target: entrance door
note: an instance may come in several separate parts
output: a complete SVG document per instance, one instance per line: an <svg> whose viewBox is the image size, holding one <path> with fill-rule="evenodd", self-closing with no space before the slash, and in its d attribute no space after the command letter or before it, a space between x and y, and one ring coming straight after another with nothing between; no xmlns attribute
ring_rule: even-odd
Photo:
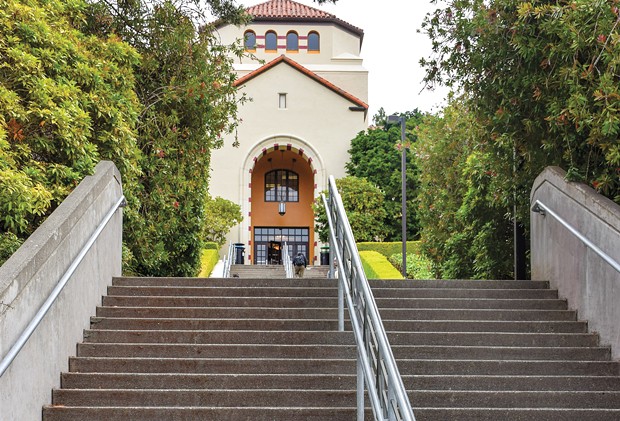
<svg viewBox="0 0 620 421"><path fill-rule="evenodd" d="M278 243L283 247L285 241L288 245L291 258L301 251L308 259L309 241L309 227L288 227L284 228L276 227L254 227L254 264L282 264L281 253L279 249L280 257L279 261L270 257L275 257L274 251L274 245Z"/></svg>

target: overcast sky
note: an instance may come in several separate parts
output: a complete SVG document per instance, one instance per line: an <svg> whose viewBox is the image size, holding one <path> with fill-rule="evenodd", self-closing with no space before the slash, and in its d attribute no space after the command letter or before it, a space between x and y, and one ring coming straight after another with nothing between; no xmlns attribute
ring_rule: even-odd
<svg viewBox="0 0 620 421"><path fill-rule="evenodd" d="M301 3L324 10L351 24L364 30L364 37L361 54L365 68L369 71L369 125L380 107L384 108L387 114L410 111L417 107L422 111L435 111L440 108L447 93L445 89L422 92L424 72L419 63L420 57L428 57L430 52L430 42L425 35L417 33L427 12L435 10L438 6L430 4L430 0L338 0L335 5L331 4L319 6L311 0L294 0ZM264 2L264 0L241 0L237 2L247 7Z"/></svg>

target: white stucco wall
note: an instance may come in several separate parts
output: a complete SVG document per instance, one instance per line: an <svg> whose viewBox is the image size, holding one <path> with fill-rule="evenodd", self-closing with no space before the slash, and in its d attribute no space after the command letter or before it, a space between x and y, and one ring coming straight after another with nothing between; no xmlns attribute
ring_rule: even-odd
<svg viewBox="0 0 620 421"><path fill-rule="evenodd" d="M312 165L318 171L315 176L316 194L325 188L328 176L341 177L345 175L344 167L349 158L350 141L358 132L366 129L367 123L364 112L349 110L355 104L285 63L281 63L266 72L252 79L241 89L254 100L242 105L240 115L243 120L237 132L239 144L237 148L233 147L234 136L225 137L225 147L213 152L210 191L213 196L220 196L242 205L244 222L230 233L229 241L247 243L249 238L248 229L250 222L248 215L252 207L248 200L250 193L250 170L253 166L254 158L260 154L263 148L273 147L274 142L283 145L291 144L294 149L303 149L306 156L312 158ZM287 109L278 109L278 93L287 93Z"/></svg>

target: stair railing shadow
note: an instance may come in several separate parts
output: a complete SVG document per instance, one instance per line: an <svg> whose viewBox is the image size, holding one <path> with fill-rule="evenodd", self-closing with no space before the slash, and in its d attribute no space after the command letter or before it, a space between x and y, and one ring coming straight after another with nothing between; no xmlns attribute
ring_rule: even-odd
<svg viewBox="0 0 620 421"><path fill-rule="evenodd" d="M415 417L398 369L373 295L363 269L353 234L339 193L336 186L334 176L329 176L328 197L322 195L329 226L330 238L330 267L333 263L335 253L339 275L339 289L338 293L339 311L339 330L344 332L344 300L346 299L357 347L357 421L364 421L364 390L367 389L370 403L376 420L400 420L415 421Z"/></svg>

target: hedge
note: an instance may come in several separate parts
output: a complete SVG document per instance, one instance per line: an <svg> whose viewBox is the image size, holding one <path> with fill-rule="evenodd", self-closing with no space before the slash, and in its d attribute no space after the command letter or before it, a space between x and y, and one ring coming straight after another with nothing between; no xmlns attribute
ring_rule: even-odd
<svg viewBox="0 0 620 421"><path fill-rule="evenodd" d="M368 250L364 251L360 251L360 256L367 279L402 279L401 275L387 259L385 256L376 251Z"/></svg>
<svg viewBox="0 0 620 421"><path fill-rule="evenodd" d="M381 254L387 258L393 255L398 253L402 253L402 242L358 242L357 245L359 251L375 251ZM412 253L419 254L420 250L420 241L407 241L407 254Z"/></svg>
<svg viewBox="0 0 620 421"><path fill-rule="evenodd" d="M209 277L213 269L219 260L219 253L217 249L212 249L208 248L203 250L201 257L201 270L197 277Z"/></svg>

